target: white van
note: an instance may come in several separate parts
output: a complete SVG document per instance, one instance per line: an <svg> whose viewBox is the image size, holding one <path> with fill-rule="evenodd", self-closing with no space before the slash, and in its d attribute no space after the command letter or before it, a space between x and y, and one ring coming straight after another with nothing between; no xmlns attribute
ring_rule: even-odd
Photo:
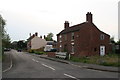
<svg viewBox="0 0 120 80"><path fill-rule="evenodd" d="M51 45L46 45L44 49L45 52L50 51L51 51L52 48L53 50L53 46Z"/></svg>

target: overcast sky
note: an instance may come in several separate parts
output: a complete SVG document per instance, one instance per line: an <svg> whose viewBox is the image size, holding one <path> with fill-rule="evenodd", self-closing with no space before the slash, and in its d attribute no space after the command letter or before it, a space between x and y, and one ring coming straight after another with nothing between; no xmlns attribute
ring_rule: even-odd
<svg viewBox="0 0 120 80"><path fill-rule="evenodd" d="M6 24L6 29L12 40L12 41L17 40L25 40L29 37L29 33L33 34L36 32L38 32L39 36L42 35L46 35L50 32L52 32L54 34L54 38L56 41L56 34L60 32L60 31L64 29L64 23L66 20L70 22L70 26L81 23L86 21L86 13L88 12L92 12L93 16L93 22L99 29L108 34L112 37L113 36L114 36L116 41L118 38L118 1L120 0L0 0L0 13L2 16L6 21L7 25Z"/></svg>

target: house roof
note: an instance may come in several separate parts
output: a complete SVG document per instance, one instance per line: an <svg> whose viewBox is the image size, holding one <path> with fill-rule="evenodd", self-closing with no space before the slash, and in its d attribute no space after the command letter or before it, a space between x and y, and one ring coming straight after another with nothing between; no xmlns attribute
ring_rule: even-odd
<svg viewBox="0 0 120 80"><path fill-rule="evenodd" d="M85 26L89 24L88 22L83 22L83 23L72 26L67 29L62 30L61 32L56 35L63 34L71 32L79 31L81 27Z"/></svg>
<svg viewBox="0 0 120 80"><path fill-rule="evenodd" d="M90 25L95 27L101 32L104 34L108 35L109 37L109 35L98 29L94 23L84 22L83 23L75 25L72 26L68 28L63 30L59 33L56 35L64 34L72 32L78 31L83 27Z"/></svg>

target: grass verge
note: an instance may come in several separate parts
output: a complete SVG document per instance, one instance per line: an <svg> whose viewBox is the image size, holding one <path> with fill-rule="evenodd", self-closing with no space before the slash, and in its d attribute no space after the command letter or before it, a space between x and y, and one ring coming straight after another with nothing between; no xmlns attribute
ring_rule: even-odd
<svg viewBox="0 0 120 80"><path fill-rule="evenodd" d="M120 67L120 64L118 60L120 57L120 53L119 55L117 54L110 54L103 56L99 56L95 55L97 56L83 57L79 57L81 58L74 57L72 56L70 60L75 62L79 62L92 64L96 64L105 66L109 66Z"/></svg>

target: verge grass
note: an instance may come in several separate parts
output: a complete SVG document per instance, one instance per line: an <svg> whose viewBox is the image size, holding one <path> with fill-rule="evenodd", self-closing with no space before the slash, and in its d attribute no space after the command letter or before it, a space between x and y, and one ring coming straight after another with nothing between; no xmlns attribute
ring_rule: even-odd
<svg viewBox="0 0 120 80"><path fill-rule="evenodd" d="M104 56L98 56L98 55L87 57L83 57L77 58L79 57L74 57L72 56L70 60L76 62L80 62L84 63L95 64L107 66L111 66L120 67L120 61L119 63L120 54L108 54Z"/></svg>

